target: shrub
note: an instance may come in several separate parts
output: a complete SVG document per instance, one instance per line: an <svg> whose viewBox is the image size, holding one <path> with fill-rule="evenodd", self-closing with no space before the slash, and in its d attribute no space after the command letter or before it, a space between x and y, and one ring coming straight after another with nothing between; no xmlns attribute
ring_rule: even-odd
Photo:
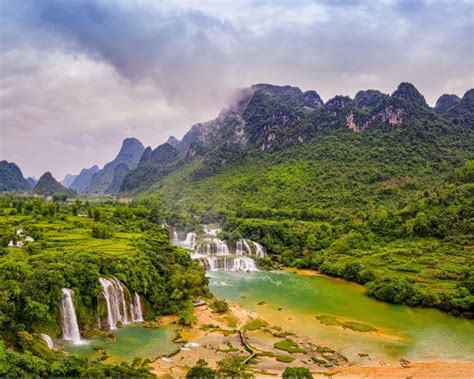
<svg viewBox="0 0 474 379"><path fill-rule="evenodd" d="M209 307L211 308L214 313L222 314L228 311L229 307L227 302L224 300L214 300L214 301L210 303Z"/></svg>
<svg viewBox="0 0 474 379"><path fill-rule="evenodd" d="M313 377L309 369L304 367L287 367L284 371L282 377L284 379L312 379Z"/></svg>

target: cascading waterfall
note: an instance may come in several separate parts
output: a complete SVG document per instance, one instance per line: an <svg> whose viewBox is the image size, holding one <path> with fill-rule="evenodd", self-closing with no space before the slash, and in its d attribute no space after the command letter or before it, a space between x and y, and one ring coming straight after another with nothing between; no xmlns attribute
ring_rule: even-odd
<svg viewBox="0 0 474 379"><path fill-rule="evenodd" d="M134 312L132 313L133 315L133 322L143 322L143 315L142 311L141 300L139 295L136 291L134 297L133 306Z"/></svg>
<svg viewBox="0 0 474 379"><path fill-rule="evenodd" d="M197 254L212 255L217 255L221 256L230 255L229 249L226 243L220 239L214 238L209 238L204 240L196 246L195 250Z"/></svg>
<svg viewBox="0 0 474 379"><path fill-rule="evenodd" d="M74 344L80 344L81 342L80 334L74 307L73 298L74 293L71 289L63 288L62 293L60 305L61 317L61 322L63 333L63 339L70 341Z"/></svg>
<svg viewBox="0 0 474 379"><path fill-rule="evenodd" d="M263 258L266 256L266 250L263 246L256 242L252 241L256 249L256 255L257 257L262 259Z"/></svg>
<svg viewBox="0 0 474 379"><path fill-rule="evenodd" d="M128 289L117 278L113 277L109 279L103 278L99 278L99 282L103 289L102 294L106 302L107 310L107 322L108 328L112 330L116 329L119 324L127 324L131 322L139 322L143 321L143 317L140 296L135 292L133 300Z"/></svg>
<svg viewBox="0 0 474 379"><path fill-rule="evenodd" d="M221 270L228 271L258 271L254 261L250 256L253 254L248 242L244 239L239 240L236 245L235 254L231 254L227 243L219 239L213 237L211 238L204 238L196 245L195 252L192 256L192 258L199 260L208 271L217 271Z"/></svg>
<svg viewBox="0 0 474 379"><path fill-rule="evenodd" d="M263 259L266 255L265 247L256 242L249 240L243 238L237 241L235 249L230 249L226 242L216 237L222 230L218 228L211 228L205 225L203 227L205 236L198 239L196 233L192 232L187 233L185 240L179 240L176 230L173 231L172 238L173 242L188 249L193 251L191 257L201 262L207 270L212 271L222 270L231 271L258 271L252 256Z"/></svg>
<svg viewBox="0 0 474 379"><path fill-rule="evenodd" d="M252 255L252 251L246 239L241 239L237 241L236 248L236 255Z"/></svg>
<svg viewBox="0 0 474 379"><path fill-rule="evenodd" d="M183 243L183 246L193 249L195 245L196 237L196 233L192 232L188 232L190 233L187 233L186 238Z"/></svg>
<svg viewBox="0 0 474 379"><path fill-rule="evenodd" d="M45 341L47 345L50 350L55 350L55 347L52 339L48 334L40 333L40 335L44 341Z"/></svg>

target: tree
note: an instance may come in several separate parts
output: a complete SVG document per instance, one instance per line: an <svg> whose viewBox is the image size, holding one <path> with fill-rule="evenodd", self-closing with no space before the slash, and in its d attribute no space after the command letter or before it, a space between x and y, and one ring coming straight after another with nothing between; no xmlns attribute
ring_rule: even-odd
<svg viewBox="0 0 474 379"><path fill-rule="evenodd" d="M246 371L247 367L243 362L245 358L241 356L232 356L234 357L229 357L222 360L218 362L218 378L241 378L245 379L250 378L254 378L253 374Z"/></svg>
<svg viewBox="0 0 474 379"><path fill-rule="evenodd" d="M196 362L195 366L189 369L186 375L186 379L215 379L217 374L216 371L208 367L207 368L208 364L207 361L201 358Z"/></svg>
<svg viewBox="0 0 474 379"><path fill-rule="evenodd" d="M312 374L308 368L302 367L287 367L284 371L282 377L284 379L311 379L313 378Z"/></svg>

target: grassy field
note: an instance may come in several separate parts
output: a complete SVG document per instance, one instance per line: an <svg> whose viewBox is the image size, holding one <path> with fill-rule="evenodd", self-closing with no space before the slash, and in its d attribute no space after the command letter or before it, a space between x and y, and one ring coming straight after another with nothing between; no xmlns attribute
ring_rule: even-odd
<svg viewBox="0 0 474 379"><path fill-rule="evenodd" d="M0 228L5 229L24 229L27 235L29 230L39 230L42 236L40 239L42 252L80 252L93 253L99 255L110 255L114 256L135 255L137 251L135 246L140 238L141 234L122 231L118 230L113 232L111 238L106 239L96 238L92 238L92 228L95 223L93 219L73 215L63 216L61 220L47 221L44 220L36 221L34 216L28 216L8 215L8 210L0 219ZM12 252L19 249L16 247L11 247L7 249Z"/></svg>

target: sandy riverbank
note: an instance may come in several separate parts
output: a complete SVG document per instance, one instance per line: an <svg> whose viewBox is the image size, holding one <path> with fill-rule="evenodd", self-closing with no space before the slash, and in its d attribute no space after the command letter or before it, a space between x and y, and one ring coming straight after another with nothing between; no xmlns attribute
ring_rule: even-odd
<svg viewBox="0 0 474 379"><path fill-rule="evenodd" d="M409 367L393 366L384 366L362 367L353 366L336 369L324 374L319 373L314 376L316 378L327 378L329 375L338 378L474 378L474 361L430 361L426 362L421 362L411 363Z"/></svg>
<svg viewBox="0 0 474 379"><path fill-rule="evenodd" d="M264 355L257 355L257 360L249 364L249 368L253 371L257 378L280 377L286 367L308 367L313 373L314 377L369 378L399 378L403 377L426 378L430 377L463 378L474 378L474 361L445 361L423 362L407 362L395 364L387 364L377 361L372 362L366 366L356 366L347 361L339 353L330 351L331 346L325 347L329 349L321 354L321 347L304 336L292 335L288 336L306 352L291 354L274 348L274 343L285 339L285 330L279 326L267 324L258 314L243 309L238 305L233 305L225 315L215 315L207 306L195 308L195 314L197 321L192 328L184 328L179 330L181 337L191 344L169 359L158 358L152 364L153 372L159 377L170 377L177 378L184 377L189 368L193 366L199 358L204 358L211 368L216 368L219 361L233 355L246 356L250 354L244 349L237 330L244 328L258 320L263 326L245 332L246 340L258 352ZM295 359L290 363L285 363L277 360L276 356L289 356ZM171 318L163 321L170 322L175 320Z"/></svg>

